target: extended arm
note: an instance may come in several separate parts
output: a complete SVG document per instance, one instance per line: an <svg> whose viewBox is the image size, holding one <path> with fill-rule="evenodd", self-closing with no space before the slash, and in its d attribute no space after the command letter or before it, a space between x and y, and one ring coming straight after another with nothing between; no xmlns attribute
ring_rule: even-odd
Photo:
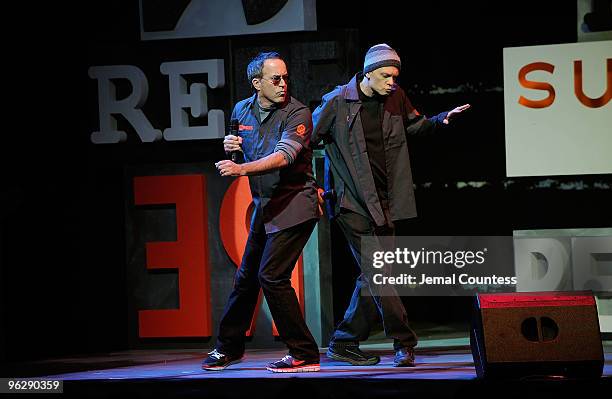
<svg viewBox="0 0 612 399"><path fill-rule="evenodd" d="M414 135L418 136L422 135L426 135L435 131L437 126L449 124L452 118L471 107L471 104L465 104L447 112L443 112L430 118L427 118L419 113L412 105L409 99L404 96L404 111L406 116L406 133L410 135Z"/></svg>

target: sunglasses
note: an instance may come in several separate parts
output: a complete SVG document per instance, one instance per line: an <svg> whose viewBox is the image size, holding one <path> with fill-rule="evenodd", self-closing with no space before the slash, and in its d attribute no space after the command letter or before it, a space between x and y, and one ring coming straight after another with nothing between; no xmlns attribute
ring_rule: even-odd
<svg viewBox="0 0 612 399"><path fill-rule="evenodd" d="M281 80L284 80L285 83L289 83L289 76L287 75L275 75L270 78L261 78L268 81L274 85L277 86L280 84Z"/></svg>

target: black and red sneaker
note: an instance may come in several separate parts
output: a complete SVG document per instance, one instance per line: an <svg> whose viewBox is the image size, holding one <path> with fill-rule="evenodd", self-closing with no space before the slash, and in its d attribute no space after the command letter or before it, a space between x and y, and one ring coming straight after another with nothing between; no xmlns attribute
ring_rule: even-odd
<svg viewBox="0 0 612 399"><path fill-rule="evenodd" d="M295 358L290 355L287 355L280 360L269 364L267 367L267 370L277 373L283 372L283 373L306 372L318 372L320 369L320 364L318 359L313 361L301 360Z"/></svg>

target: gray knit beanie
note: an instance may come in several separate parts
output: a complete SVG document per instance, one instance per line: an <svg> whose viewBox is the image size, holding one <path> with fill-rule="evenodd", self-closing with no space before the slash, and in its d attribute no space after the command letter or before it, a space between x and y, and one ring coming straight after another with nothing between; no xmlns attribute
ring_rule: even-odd
<svg viewBox="0 0 612 399"><path fill-rule="evenodd" d="M379 68L386 66L394 66L401 70L401 61L396 51L386 44L383 43L372 46L367 52L365 58L363 72L364 74Z"/></svg>

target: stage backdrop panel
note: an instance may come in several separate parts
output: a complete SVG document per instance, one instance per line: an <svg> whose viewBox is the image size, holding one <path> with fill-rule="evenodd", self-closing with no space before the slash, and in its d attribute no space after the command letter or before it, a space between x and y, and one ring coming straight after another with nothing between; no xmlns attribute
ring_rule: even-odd
<svg viewBox="0 0 612 399"><path fill-rule="evenodd" d="M129 340L131 348L179 347L190 346L199 348L214 346L220 319L233 286L234 275L240 263L250 224L251 197L247 178L225 178L220 176L211 162L126 166L124 170L125 206L126 268L129 324ZM329 230L328 223L324 221L316 227L301 256L292 277L292 284L299 299L307 323L319 346L326 346L333 328ZM279 348L283 347L262 294L248 333L247 348ZM321 171L322 159L317 157L314 162L315 170Z"/></svg>
<svg viewBox="0 0 612 399"><path fill-rule="evenodd" d="M578 228L570 229L514 230L515 271L518 281L517 292L529 292L546 291L550 292L567 291L593 291L597 303L600 331L605 334L612 334L612 228Z"/></svg>
<svg viewBox="0 0 612 399"><path fill-rule="evenodd" d="M580 43L512 48L505 48L503 53L506 154L506 176L529 176L595 174L612 173L612 127L612 41Z"/></svg>

